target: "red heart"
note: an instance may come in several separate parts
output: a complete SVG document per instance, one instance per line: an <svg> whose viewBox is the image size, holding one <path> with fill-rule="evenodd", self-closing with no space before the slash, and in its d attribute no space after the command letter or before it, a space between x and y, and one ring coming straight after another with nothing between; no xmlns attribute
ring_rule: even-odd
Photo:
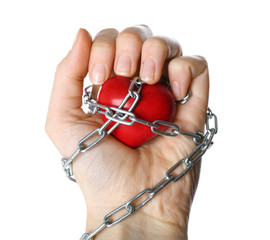
<svg viewBox="0 0 270 240"><path fill-rule="evenodd" d="M168 88L161 84L157 84L153 85L144 85L140 93L140 99L132 113L133 112L137 118L150 122L157 120L163 120L161 121L171 122L175 116L176 108L175 100L172 94ZM110 107L119 107L119 106L127 94L131 82L131 78L117 76L107 80L102 86L99 91L97 101L101 104ZM120 124L112 133L113 136L128 146L136 148L157 135L151 131L151 127L135 122L136 123L130 126ZM128 110L134 101L134 98L130 98L123 108L123 109ZM158 131L164 131L167 127L159 125ZM104 115L100 115L105 123L108 119ZM110 129L115 124L113 121L106 129Z"/></svg>

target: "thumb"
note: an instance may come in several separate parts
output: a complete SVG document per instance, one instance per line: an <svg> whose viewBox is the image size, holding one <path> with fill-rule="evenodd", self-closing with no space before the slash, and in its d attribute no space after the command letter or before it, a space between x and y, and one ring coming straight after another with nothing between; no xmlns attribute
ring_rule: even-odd
<svg viewBox="0 0 270 240"><path fill-rule="evenodd" d="M91 47L92 41L90 34L84 29L80 29L77 34L72 48L67 55L60 63L57 68L51 96L47 120L47 125L51 123L51 120L56 121L64 121L63 116L67 116L72 110L80 108L81 104L81 100L83 88L83 81L88 72L88 67Z"/></svg>

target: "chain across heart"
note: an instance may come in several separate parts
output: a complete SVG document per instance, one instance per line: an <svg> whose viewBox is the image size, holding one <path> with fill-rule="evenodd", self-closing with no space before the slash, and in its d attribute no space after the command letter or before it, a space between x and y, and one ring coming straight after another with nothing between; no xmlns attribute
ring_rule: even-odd
<svg viewBox="0 0 270 240"><path fill-rule="evenodd" d="M176 110L176 104L174 96L168 88L162 84L148 85L145 84L140 90L140 97L130 116L134 114L136 117L148 122L153 122L156 120L167 122L172 122L174 118ZM129 91L131 82L132 82L130 78L117 76L107 80L101 87L98 94L97 102L103 105L118 108L126 96ZM155 137L156 133L152 131L148 126L136 122L131 125L123 124L119 125L112 133L112 135L125 144L130 147L135 148L141 145ZM131 96L122 109L126 111L130 109L136 99L136 96L130 94ZM104 122L108 121L110 119L109 113L101 116ZM160 125L158 130L163 131L168 127L164 125ZM108 130L112 128L115 123L113 122L107 126ZM133 88L138 88L135 83Z"/></svg>

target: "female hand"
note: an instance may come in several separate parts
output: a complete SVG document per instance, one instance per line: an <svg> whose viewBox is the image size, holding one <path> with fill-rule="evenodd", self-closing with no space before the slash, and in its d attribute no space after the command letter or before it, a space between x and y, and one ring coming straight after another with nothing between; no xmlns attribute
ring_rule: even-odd
<svg viewBox="0 0 270 240"><path fill-rule="evenodd" d="M80 28L72 48L57 68L46 124L47 133L63 156L67 157L74 153L79 140L103 124L99 115L89 116L85 115L81 108L81 100L83 89L83 80L89 71L90 79L95 86L94 93L110 76L117 75L131 77L138 75L146 84L153 84L158 82L162 75L167 75L174 95L177 100L184 99L189 89L192 95L188 102L183 105L178 104L174 123L180 126L180 130L193 133L198 131L203 132L208 102L209 77L206 61L201 57L190 57L182 56L182 50L177 42L166 37L154 36L148 26L138 26L128 28L119 33L114 29L105 29L98 33L93 40L86 30ZM89 151L80 155L73 163L74 175L83 193L87 206L87 216L86 231L90 232L101 224L105 215L121 205L146 188L153 187L164 177L167 170L178 161L188 155L196 147L192 140L181 136L175 138L159 136L135 149L130 148L116 140L113 136L109 135L99 144ZM165 188L150 202L130 217L111 228L103 231L97 235L96 239L187 239L187 231L188 219L191 205L199 179L200 164L199 163L179 181L169 185Z"/></svg>

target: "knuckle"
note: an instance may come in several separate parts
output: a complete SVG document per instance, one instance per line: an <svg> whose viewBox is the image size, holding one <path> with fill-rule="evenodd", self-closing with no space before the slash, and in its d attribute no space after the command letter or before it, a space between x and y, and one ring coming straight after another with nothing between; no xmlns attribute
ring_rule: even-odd
<svg viewBox="0 0 270 240"><path fill-rule="evenodd" d="M115 38L118 34L118 31L116 29L112 28L109 28L101 30L96 36L95 35L94 42L101 39L102 40L111 40L111 41L115 39Z"/></svg>
<svg viewBox="0 0 270 240"><path fill-rule="evenodd" d="M169 64L169 68L173 70L177 70L177 72L185 73L189 73L190 71L190 66L189 62L183 61L183 59L178 57L173 59L172 59Z"/></svg>
<svg viewBox="0 0 270 240"><path fill-rule="evenodd" d="M197 55L193 57L196 58L200 61L206 66L204 67L208 67L208 63L205 57L204 57L200 55Z"/></svg>
<svg viewBox="0 0 270 240"><path fill-rule="evenodd" d="M91 47L96 48L104 48L106 49L111 48L113 43L110 39L101 38L93 42L93 46Z"/></svg>
<svg viewBox="0 0 270 240"><path fill-rule="evenodd" d="M108 28L101 30L96 36L95 38L101 36L105 36L109 35L118 34L118 30L114 28Z"/></svg>
<svg viewBox="0 0 270 240"><path fill-rule="evenodd" d="M131 43L131 44L133 43L142 44L143 41L141 35L137 33L132 31L124 31L120 33L117 38L117 41L121 41L119 42L126 41Z"/></svg>
<svg viewBox="0 0 270 240"><path fill-rule="evenodd" d="M163 52L166 56L167 58L171 58L182 55L182 50L180 45L176 40L163 36L156 36L146 40L144 44L144 47L154 49L154 50L156 49Z"/></svg>
<svg viewBox="0 0 270 240"><path fill-rule="evenodd" d="M92 45L93 50L94 49L110 49L114 47L115 43L115 39L118 33L119 32L115 29L111 28L112 29L105 29L101 31L96 35Z"/></svg>
<svg viewBox="0 0 270 240"><path fill-rule="evenodd" d="M61 62L59 62L56 68L56 74L62 72L64 68L65 62L64 64L65 60L64 58Z"/></svg>
<svg viewBox="0 0 270 240"><path fill-rule="evenodd" d="M153 38L149 38L145 41L145 45L147 46L151 46L153 48L157 48L155 47L159 48L166 49L164 50L168 49L167 41L163 38L161 37L151 37Z"/></svg>
<svg viewBox="0 0 270 240"><path fill-rule="evenodd" d="M101 31L96 35L94 40L93 43L93 47L97 47L106 48L113 47L111 46L115 44L114 43L115 39L118 33L119 32L115 29L111 28L109 29L105 29Z"/></svg>

